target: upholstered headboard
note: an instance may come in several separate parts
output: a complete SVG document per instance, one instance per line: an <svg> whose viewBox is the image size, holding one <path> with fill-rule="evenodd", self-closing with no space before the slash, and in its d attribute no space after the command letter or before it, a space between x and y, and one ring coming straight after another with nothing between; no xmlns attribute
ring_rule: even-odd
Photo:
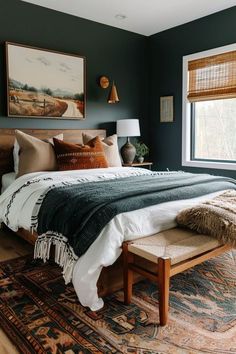
<svg viewBox="0 0 236 354"><path fill-rule="evenodd" d="M41 139L45 139L63 133L65 141L77 143L82 143L82 132L95 136L106 137L106 130L101 129L95 130L91 129L87 130L76 130L63 129L57 130L53 129L48 130L36 129L19 129L22 131L37 138ZM1 184L1 178L3 174L10 172L14 170L13 165L13 148L15 136L15 129L0 129L0 186Z"/></svg>

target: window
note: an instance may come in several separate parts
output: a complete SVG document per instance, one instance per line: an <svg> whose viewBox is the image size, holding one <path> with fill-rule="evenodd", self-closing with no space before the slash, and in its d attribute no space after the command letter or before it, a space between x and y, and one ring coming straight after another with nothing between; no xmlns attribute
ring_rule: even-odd
<svg viewBox="0 0 236 354"><path fill-rule="evenodd" d="M211 168L236 169L236 44L229 46L220 48L210 51L194 54L183 58L183 131L182 166L190 166Z"/></svg>
<svg viewBox="0 0 236 354"><path fill-rule="evenodd" d="M193 160L202 160L236 162L236 98L226 99L198 102L192 103L192 148L191 154Z"/></svg>

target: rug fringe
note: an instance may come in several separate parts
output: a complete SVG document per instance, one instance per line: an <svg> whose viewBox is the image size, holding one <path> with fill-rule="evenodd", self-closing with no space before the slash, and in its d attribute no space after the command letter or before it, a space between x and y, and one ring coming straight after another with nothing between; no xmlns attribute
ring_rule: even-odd
<svg viewBox="0 0 236 354"><path fill-rule="evenodd" d="M54 245L55 247L55 255L54 260L59 266L63 268L63 275L66 285L72 280L73 270L75 264L78 259L78 256L76 256L72 248L68 245L68 241L66 237L61 234L50 231L46 232L46 233L39 236L36 241L34 249L34 257L35 259L39 258L46 262L50 257L51 246Z"/></svg>

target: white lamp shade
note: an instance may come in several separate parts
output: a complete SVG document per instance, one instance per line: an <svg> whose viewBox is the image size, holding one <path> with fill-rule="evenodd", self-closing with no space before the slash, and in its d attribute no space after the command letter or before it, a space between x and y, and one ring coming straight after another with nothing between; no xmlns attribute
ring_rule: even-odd
<svg viewBox="0 0 236 354"><path fill-rule="evenodd" d="M117 135L120 137L125 137L140 136L140 131L139 120L137 119L126 119L122 120L118 120L117 123Z"/></svg>

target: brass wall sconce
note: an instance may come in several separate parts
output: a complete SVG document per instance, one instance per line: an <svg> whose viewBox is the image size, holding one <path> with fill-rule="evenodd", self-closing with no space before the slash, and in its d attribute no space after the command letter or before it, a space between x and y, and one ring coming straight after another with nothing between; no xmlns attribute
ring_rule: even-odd
<svg viewBox="0 0 236 354"><path fill-rule="evenodd" d="M113 81L108 97L107 102L110 104L114 104L119 102L119 98L117 92L116 85L115 87L114 81ZM99 84L101 88L105 89L109 87L110 83L109 78L105 76L101 76L99 80Z"/></svg>

